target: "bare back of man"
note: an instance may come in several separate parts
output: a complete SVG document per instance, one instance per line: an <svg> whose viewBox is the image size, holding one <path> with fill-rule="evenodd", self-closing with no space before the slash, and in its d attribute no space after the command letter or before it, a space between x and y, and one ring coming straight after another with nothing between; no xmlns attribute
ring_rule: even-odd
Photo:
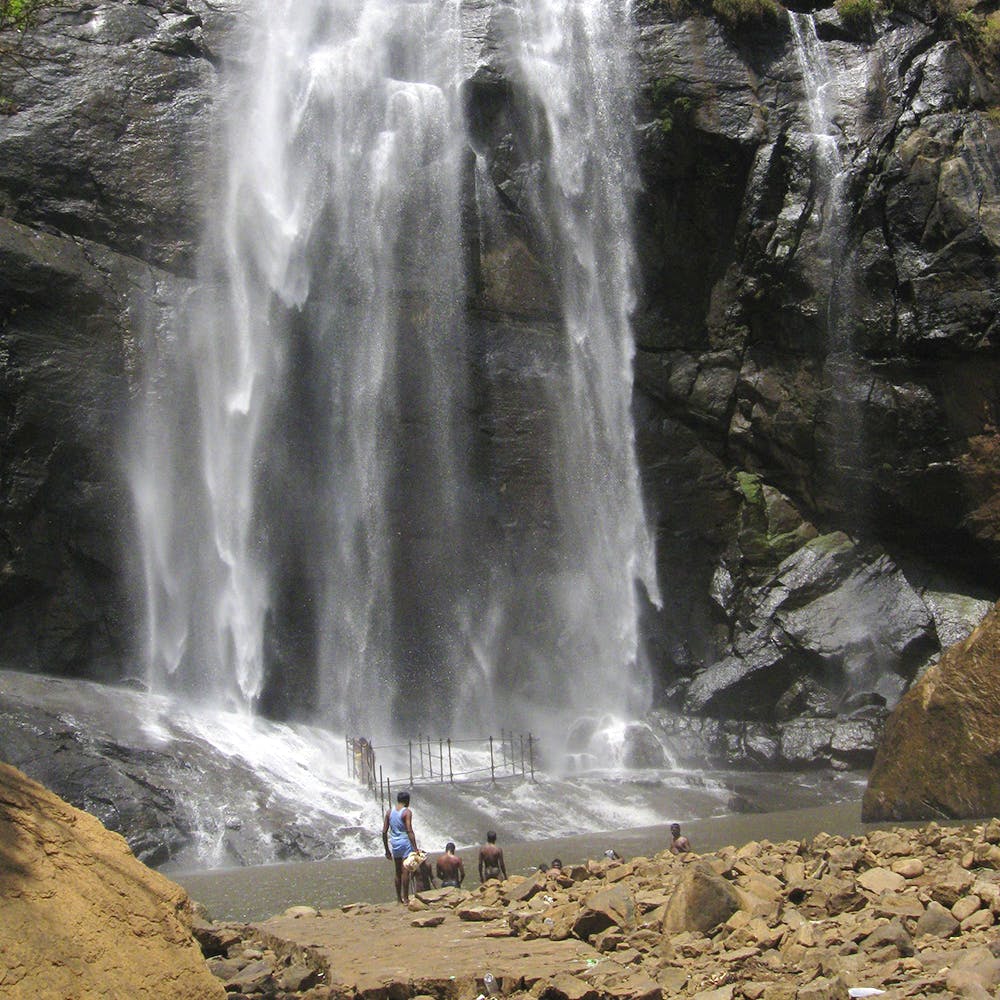
<svg viewBox="0 0 1000 1000"><path fill-rule="evenodd" d="M507 878L502 848L496 846L496 832L490 831L487 835L487 844L480 848L478 862L479 874L481 882L494 878Z"/></svg>
<svg viewBox="0 0 1000 1000"><path fill-rule="evenodd" d="M443 887L449 886L460 887L465 875L464 865L461 858L454 853L455 849L454 844L449 842L445 853L439 857L436 863L436 871Z"/></svg>

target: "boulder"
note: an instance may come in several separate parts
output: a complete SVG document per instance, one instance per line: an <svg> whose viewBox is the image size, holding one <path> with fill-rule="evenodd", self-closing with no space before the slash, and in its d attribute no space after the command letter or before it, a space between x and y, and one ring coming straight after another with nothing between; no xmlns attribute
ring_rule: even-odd
<svg viewBox="0 0 1000 1000"><path fill-rule="evenodd" d="M587 897L573 925L573 934L586 941L590 936L613 926L622 928L629 927L635 920L635 904L627 887L623 884L617 884Z"/></svg>
<svg viewBox="0 0 1000 1000"><path fill-rule="evenodd" d="M932 899L928 904L924 913L918 920L913 931L917 937L925 934L940 937L949 937L959 929L959 922L952 915L948 909Z"/></svg>
<svg viewBox="0 0 1000 1000"><path fill-rule="evenodd" d="M993 815L1000 811L1000 687L995 666L1000 658L1000 610L996 606L966 640L948 649L908 692L890 716L864 794L862 816L865 821L917 819L943 816L960 817Z"/></svg>
<svg viewBox="0 0 1000 1000"><path fill-rule="evenodd" d="M687 867L672 895L664 914L661 926L663 933L670 934L692 931L707 933L730 918L733 914L742 908L742 900L734 887L705 863L697 862Z"/></svg>
<svg viewBox="0 0 1000 1000"><path fill-rule="evenodd" d="M72 807L11 766L0 763L0 892L4 899L0 935L5 971L3 987L15 996L54 1000L70 996L118 996L152 1000L168 995L183 1000L207 1000L226 997L223 985L210 973L192 933L192 906L183 889L136 861L122 837L105 829L97 819Z"/></svg>

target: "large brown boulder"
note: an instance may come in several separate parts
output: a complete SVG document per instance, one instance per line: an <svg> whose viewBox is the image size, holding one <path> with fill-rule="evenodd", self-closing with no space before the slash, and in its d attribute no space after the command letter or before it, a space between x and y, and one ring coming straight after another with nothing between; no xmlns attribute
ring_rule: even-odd
<svg viewBox="0 0 1000 1000"><path fill-rule="evenodd" d="M996 605L966 640L949 648L902 699L888 720L863 799L862 818L867 821L973 817L1000 814L1000 646L1000 605Z"/></svg>
<svg viewBox="0 0 1000 1000"><path fill-rule="evenodd" d="M674 891L666 908L661 925L663 933L670 934L688 931L709 933L742 908L742 902L735 888L703 862L697 862L688 867Z"/></svg>
<svg viewBox="0 0 1000 1000"><path fill-rule="evenodd" d="M86 996L207 1000L226 996L221 983L211 975L191 934L191 904L183 889L135 860L122 836L106 830L97 819L71 806L13 767L0 763L0 896L3 915L0 925L0 997L39 1000Z"/></svg>

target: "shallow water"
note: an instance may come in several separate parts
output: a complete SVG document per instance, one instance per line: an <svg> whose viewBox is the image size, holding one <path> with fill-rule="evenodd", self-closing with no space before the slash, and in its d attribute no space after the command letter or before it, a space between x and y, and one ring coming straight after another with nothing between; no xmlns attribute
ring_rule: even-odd
<svg viewBox="0 0 1000 1000"><path fill-rule="evenodd" d="M171 874L196 900L206 905L212 918L251 921L264 919L294 905L304 904L327 909L358 901L385 903L394 900L392 865L383 856L315 862L279 864L260 867ZM729 844L739 844L758 839L777 841L808 838L820 832L850 835L872 827L861 824L859 800L798 809L754 814L735 814L684 823L683 830L697 851L710 851ZM502 843L509 874L526 874L540 863L557 857L568 864L599 856L611 847L624 857L647 856L665 849L669 835L669 823L654 826L515 843ZM466 863L466 884L474 888L478 884L476 847L463 846L457 851ZM436 857L436 845L421 844L432 848L431 857Z"/></svg>

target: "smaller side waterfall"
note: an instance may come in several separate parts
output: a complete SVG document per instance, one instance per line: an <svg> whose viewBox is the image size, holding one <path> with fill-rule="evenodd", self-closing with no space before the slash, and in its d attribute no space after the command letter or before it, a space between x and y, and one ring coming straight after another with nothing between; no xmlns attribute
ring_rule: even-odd
<svg viewBox="0 0 1000 1000"><path fill-rule="evenodd" d="M831 66L826 49L817 34L815 19L812 15L789 11L789 18L795 45L795 57L802 76L808 122L813 148L812 155L816 173L816 196L820 206L818 223L824 234L824 244L832 253L837 251L837 232L842 223L843 187L846 177L836 124L840 98L836 75Z"/></svg>
<svg viewBox="0 0 1000 1000"><path fill-rule="evenodd" d="M864 409L868 375L852 351L856 301L855 275L851 253L846 188L850 180L850 168L837 119L846 110L842 84L847 82L831 61L828 46L818 37L814 15L789 12L796 61L802 76L813 164L812 201L813 253L819 265L813 269L813 279L825 299L825 356L823 378L826 388L817 441L824 454L824 481L820 488L836 504L854 509L856 517L863 519L870 504L857 485L865 479L858 469L865 461Z"/></svg>

